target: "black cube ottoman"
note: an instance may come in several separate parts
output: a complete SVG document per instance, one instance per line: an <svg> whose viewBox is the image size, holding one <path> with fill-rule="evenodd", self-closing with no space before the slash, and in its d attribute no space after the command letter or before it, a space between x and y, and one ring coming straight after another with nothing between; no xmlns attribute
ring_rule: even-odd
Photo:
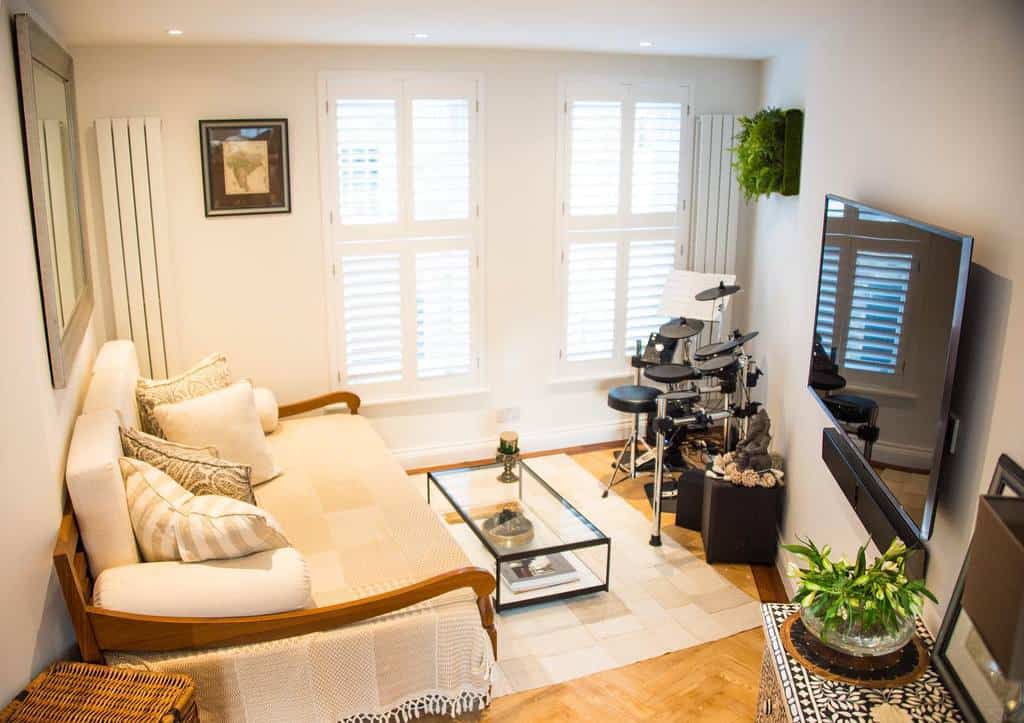
<svg viewBox="0 0 1024 723"><path fill-rule="evenodd" d="M778 541L777 526L780 508L782 487L744 487L706 476L704 487L701 531L707 563L733 563L772 564L775 559Z"/></svg>
<svg viewBox="0 0 1024 723"><path fill-rule="evenodd" d="M702 526L705 472L701 470L687 470L681 473L677 484L676 516L675 525L691 530L700 531Z"/></svg>

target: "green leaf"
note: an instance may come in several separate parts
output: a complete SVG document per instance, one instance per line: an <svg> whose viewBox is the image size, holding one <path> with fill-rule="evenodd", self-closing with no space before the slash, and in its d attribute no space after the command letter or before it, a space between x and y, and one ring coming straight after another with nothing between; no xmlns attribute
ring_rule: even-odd
<svg viewBox="0 0 1024 723"><path fill-rule="evenodd" d="M866 569L866 543L860 547L857 554L855 571L854 575L858 578L863 575Z"/></svg>
<svg viewBox="0 0 1024 723"><path fill-rule="evenodd" d="M783 157L785 134L785 114L780 108L764 108L752 116L739 118L741 129L735 138L736 144L732 150L734 154L733 166L737 172L737 180L747 200L760 195L769 195L773 192L781 191L783 172Z"/></svg>

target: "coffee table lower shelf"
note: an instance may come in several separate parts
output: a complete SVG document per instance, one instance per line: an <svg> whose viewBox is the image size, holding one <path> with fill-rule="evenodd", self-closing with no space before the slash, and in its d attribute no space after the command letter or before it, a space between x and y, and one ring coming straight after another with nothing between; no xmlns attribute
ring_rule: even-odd
<svg viewBox="0 0 1024 723"><path fill-rule="evenodd" d="M496 481L494 473L500 465L484 465L428 473L426 489L429 505L432 488L440 491L453 511L442 515L449 524L464 524L492 561L497 584L493 602L497 612L609 590L611 540L523 461L518 464L517 483L505 484ZM503 572L516 562L561 554L578 575L577 579L556 585L517 592L512 590ZM483 530L483 520L503 509L511 509L524 515L533 523L533 538L516 548L506 549L494 542ZM484 564L482 554L477 556L477 564Z"/></svg>
<svg viewBox="0 0 1024 723"><path fill-rule="evenodd" d="M580 575L579 580L517 593L511 590L501 573L501 566L514 561L507 558L495 560L494 569L497 582L494 598L496 612L523 607L540 603L566 599L598 592L607 592L609 588L608 580L610 571L610 544L605 552L606 566L603 581L588 565L570 550L555 550L533 551L518 559L526 559L558 552L566 556Z"/></svg>

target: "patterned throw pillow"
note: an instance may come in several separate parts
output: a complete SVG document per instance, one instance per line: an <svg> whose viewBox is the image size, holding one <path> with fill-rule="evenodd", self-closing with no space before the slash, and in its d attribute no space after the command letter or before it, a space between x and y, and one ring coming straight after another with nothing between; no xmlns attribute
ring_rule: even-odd
<svg viewBox="0 0 1024 723"><path fill-rule="evenodd" d="M230 373L224 354L212 354L182 374L165 380L138 379L136 390L136 395L140 424L144 432L160 437L164 435L153 413L153 409L160 404L177 402L197 397L229 386L231 382Z"/></svg>
<svg viewBox="0 0 1024 723"><path fill-rule="evenodd" d="M120 432L123 455L145 462L165 473L191 493L197 495L219 495L236 499L246 503L255 504L251 483L251 467L218 458L216 447L195 447L169 441L135 430L121 427Z"/></svg>
<svg viewBox="0 0 1024 723"><path fill-rule="evenodd" d="M213 495L194 496L163 472L142 461L121 457L120 466L125 483L129 514L143 558L147 562L178 560L189 562L217 559L232 559L267 550L290 546L280 526L270 514L258 507L229 498Z"/></svg>

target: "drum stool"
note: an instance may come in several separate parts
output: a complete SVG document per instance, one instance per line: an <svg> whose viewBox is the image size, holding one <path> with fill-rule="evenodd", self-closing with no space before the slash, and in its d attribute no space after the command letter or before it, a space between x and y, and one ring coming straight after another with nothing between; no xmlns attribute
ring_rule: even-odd
<svg viewBox="0 0 1024 723"><path fill-rule="evenodd" d="M637 476L637 460L639 452L638 445L642 444L650 452L650 448L640 433L639 415L655 413L657 406L656 399L661 393L658 389L637 384L617 386L608 392L608 406L613 409L633 415L631 432L622 449L617 456L612 475L602 496L606 498L610 490L615 484L628 478L634 480ZM628 466L624 466L623 461L628 451L630 455ZM628 474L621 479L616 479L621 470Z"/></svg>
<svg viewBox="0 0 1024 723"><path fill-rule="evenodd" d="M864 442L864 456L870 463L874 443L878 438L879 430L877 424L879 411L877 402L872 399L851 394L831 394L823 398L824 403L834 417L845 427L849 425L853 433Z"/></svg>

